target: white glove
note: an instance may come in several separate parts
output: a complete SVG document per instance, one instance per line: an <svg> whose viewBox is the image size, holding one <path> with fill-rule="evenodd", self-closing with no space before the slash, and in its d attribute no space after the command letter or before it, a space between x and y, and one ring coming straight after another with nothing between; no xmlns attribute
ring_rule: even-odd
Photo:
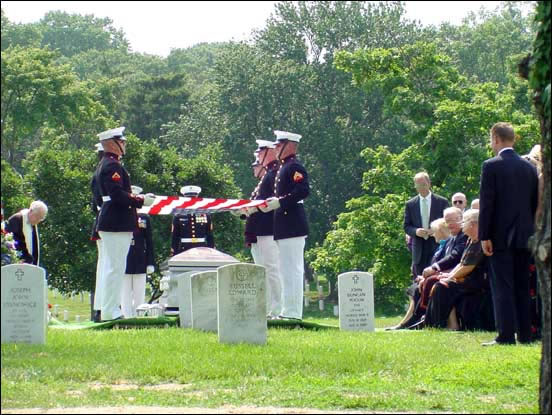
<svg viewBox="0 0 552 415"><path fill-rule="evenodd" d="M154 265L148 265L146 269L146 273L148 274L152 274L155 270L155 269Z"/></svg>
<svg viewBox="0 0 552 415"><path fill-rule="evenodd" d="M271 197L267 199L266 200L266 206L259 206L259 208L262 212L266 213L276 209L280 207L280 203L278 198L276 197Z"/></svg>
<svg viewBox="0 0 552 415"><path fill-rule="evenodd" d="M257 212L258 212L258 209L255 207L248 207L243 209L245 210L245 215L248 217Z"/></svg>
<svg viewBox="0 0 552 415"><path fill-rule="evenodd" d="M148 193L144 195L144 201L143 206L150 206L154 203L155 199L155 195L152 193Z"/></svg>

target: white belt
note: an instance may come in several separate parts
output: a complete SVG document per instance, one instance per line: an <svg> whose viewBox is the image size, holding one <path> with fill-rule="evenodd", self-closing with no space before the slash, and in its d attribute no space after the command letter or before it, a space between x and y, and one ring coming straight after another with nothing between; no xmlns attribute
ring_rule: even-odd
<svg viewBox="0 0 552 415"><path fill-rule="evenodd" d="M300 204L303 204L304 202L305 201L301 200L296 203Z"/></svg>
<svg viewBox="0 0 552 415"><path fill-rule="evenodd" d="M181 238L181 242L184 243L192 243L201 242L205 242L206 238Z"/></svg>
<svg viewBox="0 0 552 415"><path fill-rule="evenodd" d="M102 199L104 202L111 201L111 200L110 196L102 196Z"/></svg>

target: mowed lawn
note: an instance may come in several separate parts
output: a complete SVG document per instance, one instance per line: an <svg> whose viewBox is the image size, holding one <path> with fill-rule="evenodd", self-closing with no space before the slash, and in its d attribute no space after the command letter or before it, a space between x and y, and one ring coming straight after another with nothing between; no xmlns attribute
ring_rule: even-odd
<svg viewBox="0 0 552 415"><path fill-rule="evenodd" d="M268 345L219 345L216 334L180 328L112 330L66 330L49 328L46 345L2 344L1 408L151 405L163 406L218 407L225 405L241 405L386 411L500 413L538 413L538 382L541 345L482 347L479 343L493 339L493 333L471 332L465 333L433 330L386 332L380 329L399 320L395 318L377 318L377 331L373 333L356 333L333 330L314 331L301 329L270 328L268 334ZM307 320L338 326L338 319L318 316Z"/></svg>

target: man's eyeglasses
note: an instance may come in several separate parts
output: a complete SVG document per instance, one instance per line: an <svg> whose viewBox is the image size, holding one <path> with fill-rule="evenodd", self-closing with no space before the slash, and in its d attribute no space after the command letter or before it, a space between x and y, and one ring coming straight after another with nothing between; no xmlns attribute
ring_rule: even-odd
<svg viewBox="0 0 552 415"><path fill-rule="evenodd" d="M456 200L451 203L455 204L461 204L465 203L461 200Z"/></svg>

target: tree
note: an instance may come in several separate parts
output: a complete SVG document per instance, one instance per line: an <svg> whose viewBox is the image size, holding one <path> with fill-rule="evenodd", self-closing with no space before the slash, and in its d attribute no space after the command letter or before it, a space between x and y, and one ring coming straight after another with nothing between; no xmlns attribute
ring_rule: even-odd
<svg viewBox="0 0 552 415"><path fill-rule="evenodd" d="M47 47L51 50L59 50L60 54L68 57L84 51L91 50L106 51L112 49L117 49L125 51L129 50L129 44L124 35L123 30L117 30L113 25L113 21L109 18L98 18L93 15L87 15L71 14L59 11L50 11L39 21L39 27L42 33L42 37L41 46Z"/></svg>
<svg viewBox="0 0 552 415"><path fill-rule="evenodd" d="M540 413L546 414L551 412L550 398L551 392L551 281L550 273L551 257L551 197L550 193L551 173L551 81L551 65L550 60L551 52L552 22L551 16L552 12L551 2L538 2L535 17L537 31L533 46L532 55L520 63L520 72L522 76L529 79L529 83L534 92L534 103L540 123L542 159L543 164L542 169L544 185L544 193L541 200L542 215L537 220L537 231L531 242L532 250L535 256L543 313L542 319L543 329L542 354L540 372L540 390L539 405Z"/></svg>
<svg viewBox="0 0 552 415"><path fill-rule="evenodd" d="M60 65L56 63L57 54L44 49L24 48L17 46L2 51L1 70L1 125L2 157L13 166L20 166L21 161L29 150L38 147L43 128L50 127L67 134L73 144L82 144L89 141L89 136L102 128L107 120L105 109L95 98L83 82L79 81L67 65Z"/></svg>

